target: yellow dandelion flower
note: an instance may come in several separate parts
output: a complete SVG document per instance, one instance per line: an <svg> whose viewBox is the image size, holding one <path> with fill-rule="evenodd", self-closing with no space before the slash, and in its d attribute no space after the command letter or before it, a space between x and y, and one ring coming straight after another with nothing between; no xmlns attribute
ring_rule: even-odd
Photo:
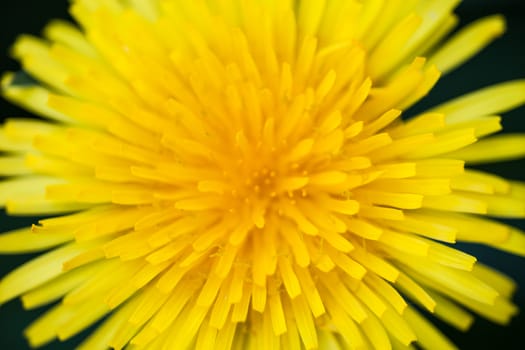
<svg viewBox="0 0 525 350"><path fill-rule="evenodd" d="M458 20L453 12L458 1L355 0L309 1L273 0L73 0L70 10L79 26L61 21L50 22L42 38L21 36L11 51L34 82L21 84L21 73L5 73L1 82L3 97L46 119L7 119L0 130L0 203L10 215L45 215L35 225L0 234L0 253L47 251L4 276L0 283L0 304L19 297L28 310L60 300L27 328L25 334L33 347L71 338L98 320L104 319L78 349L358 349L423 348L452 349L456 347L423 316L425 310L462 331L470 327L475 314L505 325L518 310L509 300L515 287L513 281L451 245L457 242L475 242L525 256L525 235L521 230L491 218L525 218L525 185L464 166L525 156L525 135L489 136L501 129L499 114L525 103L525 81L517 80L486 87L403 119L400 115L426 95L441 76L470 58L505 30L505 20L499 15L482 18L449 37Z"/></svg>

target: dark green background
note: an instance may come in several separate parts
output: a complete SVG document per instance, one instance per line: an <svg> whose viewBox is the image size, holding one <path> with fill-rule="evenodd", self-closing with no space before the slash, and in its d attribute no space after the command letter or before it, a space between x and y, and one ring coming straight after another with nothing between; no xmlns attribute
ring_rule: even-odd
<svg viewBox="0 0 525 350"><path fill-rule="evenodd" d="M508 22L508 33L464 66L442 79L428 97L405 116L468 91L499 82L519 78L525 78L525 19L524 6L520 0L471 0L462 2L457 11L461 18L463 24L483 16L495 13L504 13ZM50 18L67 18L67 0L46 1L38 0L1 0L0 5L0 71L17 70L19 65L8 57L8 48L19 33L38 33ZM519 349L524 348L525 317L520 313L507 328L498 326L478 318L471 331L465 335L445 325L438 324L462 349ZM21 334L24 327L47 308L27 312L22 309L20 303L16 300L0 306L0 349L24 350L28 348ZM463 247L477 256L479 260L504 271L518 281L521 286L515 297L515 302L525 310L525 259L512 256L483 247L470 245ZM525 181L525 160L494 164L483 167L508 178ZM525 132L525 109L523 107L505 115L504 126L507 131ZM30 225L36 218L8 218L0 211L0 231ZM0 277L26 260L30 259L32 255L23 256L0 256ZM27 112L14 107L0 100L0 118L16 116L30 116ZM52 343L42 349L73 349L83 335L64 343ZM524 221L520 220L513 223L524 229Z"/></svg>

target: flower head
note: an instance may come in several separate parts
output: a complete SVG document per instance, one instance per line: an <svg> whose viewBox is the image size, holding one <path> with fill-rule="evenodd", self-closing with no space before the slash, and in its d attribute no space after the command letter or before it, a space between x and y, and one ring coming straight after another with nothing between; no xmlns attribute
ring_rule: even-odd
<svg viewBox="0 0 525 350"><path fill-rule="evenodd" d="M81 27L60 21L50 23L43 39L23 35L12 50L35 83L19 84L21 73L6 73L2 80L3 96L48 120L9 119L0 129L1 173L10 177L0 182L0 202L11 215L50 215L33 226L0 235L0 251L4 253L51 250L4 277L0 283L0 303L20 296L27 309L62 300L25 330L32 346L71 337L108 314L107 318L79 348L241 349L388 348L417 342L425 348L452 349L453 345L422 316L415 304L460 329L467 330L473 319L471 311L498 323L506 323L518 310L509 300L515 286L511 280L451 246L457 241L478 242L524 256L525 234L491 217L525 218L525 185L465 167L465 163L479 163L524 156L524 135L487 136L501 130L499 114L525 103L525 81L513 81L492 86L449 101L418 115L401 118L401 113L427 95L442 74L464 62L505 30L500 15L482 19L444 40L457 22L452 12L456 1L261 1L75 0L70 10Z"/></svg>

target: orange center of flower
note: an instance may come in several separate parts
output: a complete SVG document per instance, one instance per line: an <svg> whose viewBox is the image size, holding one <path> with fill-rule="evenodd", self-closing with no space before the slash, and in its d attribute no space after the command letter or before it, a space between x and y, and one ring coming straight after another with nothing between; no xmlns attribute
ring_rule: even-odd
<svg viewBox="0 0 525 350"><path fill-rule="evenodd" d="M198 100L199 109L192 111L192 115L182 116L179 125L165 131L163 143L174 153L181 166L175 166L174 173L185 172L189 166L193 171L193 181L187 184L188 195L176 201L176 208L184 210L213 210L217 212L232 213L249 218L251 225L262 229L270 216L277 216L301 227L314 235L318 230L306 218L320 206L328 212L334 211L352 215L357 211L357 203L348 199L348 190L361 184L362 180L349 174L364 167L354 160L367 146L358 144L353 151L353 137L363 130L363 122L344 117L346 110L355 109L368 91L371 83L365 79L365 67L361 47L348 45L344 60L354 58L354 62L348 65L335 61L338 71L314 64L317 42L314 38L306 38L293 67L285 61L270 64L261 57L253 57L243 38L233 36L239 43L239 53L220 59L210 52L198 58L190 68L192 89ZM205 68L215 66L214 76L209 75ZM253 61L261 65L253 68Z"/></svg>

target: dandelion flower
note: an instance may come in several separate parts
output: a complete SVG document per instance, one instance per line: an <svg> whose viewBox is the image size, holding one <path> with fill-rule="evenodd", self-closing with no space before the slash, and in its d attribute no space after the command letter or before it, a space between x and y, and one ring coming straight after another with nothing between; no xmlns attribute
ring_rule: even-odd
<svg viewBox="0 0 525 350"><path fill-rule="evenodd" d="M461 64L505 31L502 16L484 17L449 37L458 19L452 12L458 1L274 1L75 0L70 9L79 26L60 21L50 22L43 38L21 36L12 48L25 73L5 73L1 81L3 97L45 119L8 119L0 129L0 203L10 215L44 215L35 225L0 234L0 253L46 252L4 276L0 283L0 304L20 296L27 309L60 300L24 331L31 345L37 347L56 339L66 340L99 320L104 319L78 349L316 349L409 348L414 343L425 348L450 349L455 346L424 317L425 310L461 330L469 328L475 314L505 325L518 310L509 299L515 287L513 281L452 246L457 242L477 242L519 255L525 255L525 233L493 218L525 218L525 185L464 166L524 156L525 135L490 136L501 129L499 114L525 103L525 81L510 81L472 92L416 115L400 115L426 95L442 75Z"/></svg>

